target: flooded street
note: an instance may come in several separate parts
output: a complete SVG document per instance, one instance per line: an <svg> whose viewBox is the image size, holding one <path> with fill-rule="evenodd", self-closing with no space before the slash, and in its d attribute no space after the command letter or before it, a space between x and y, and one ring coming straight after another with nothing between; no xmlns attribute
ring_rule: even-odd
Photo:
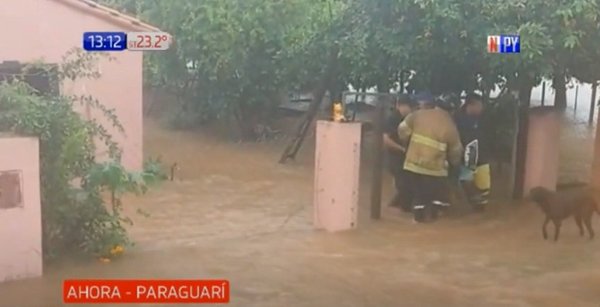
<svg viewBox="0 0 600 307"><path fill-rule="evenodd" d="M565 112L562 123L560 142L561 142L559 182L570 182L574 181L583 182L587 182L591 174L591 163L594 149L592 141L594 137L596 127L588 125L588 116L589 108L579 108L577 113L573 112L573 107L569 107Z"/></svg>
<svg viewBox="0 0 600 307"><path fill-rule="evenodd" d="M68 278L159 278L229 279L231 283L231 306L372 306L376 307L417 306L549 306L600 306L600 238L593 242L580 238L573 220L565 221L560 242L554 243L542 240L540 228L543 217L531 204L496 203L483 215L452 215L434 224L413 225L411 217L386 208L382 221L373 222L368 219L369 170L364 166L358 230L332 234L312 230L313 144L306 144L296 162L284 166L276 163L283 148L282 143L250 144L229 143L197 133L167 131L147 121L145 151L150 156L161 156L165 164L178 163L175 181L165 183L142 198L125 198L126 210L136 223L129 231L137 246L126 251L123 258L108 264L94 263L63 263L46 266L44 278L0 284L0 306L45 307L62 306L62 280ZM384 194L389 197L391 184L386 182ZM146 217L135 213L140 208L151 215ZM595 228L600 231L600 218L595 216Z"/></svg>

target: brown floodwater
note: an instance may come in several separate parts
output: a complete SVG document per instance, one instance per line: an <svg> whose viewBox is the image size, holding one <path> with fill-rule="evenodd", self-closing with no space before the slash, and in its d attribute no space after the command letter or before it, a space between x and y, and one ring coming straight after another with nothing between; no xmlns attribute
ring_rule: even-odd
<svg viewBox="0 0 600 307"><path fill-rule="evenodd" d="M313 230L311 226L312 178L312 141L307 142L296 162L283 166L276 162L282 149L282 143L245 144L222 141L197 132L177 132L167 131L150 122L146 128L145 152L153 156L161 155L166 163L178 163L180 167L174 182L167 182L143 197L126 199L127 211L136 222L129 232L137 244L120 259L108 264L93 262L64 262L47 266L43 278L0 284L0 306L31 307L61 306L61 280L68 278L223 278L231 280L231 306L433 306L589 306L600 307L600 240L593 242L580 238L573 221L566 221L560 242L554 243L542 240L540 229L542 216L532 205L497 202L484 215L452 214L434 224L414 225L410 217L386 208L382 221L370 221L368 217L368 167L363 168L359 225L358 230L333 234ZM386 175L385 195L390 196L391 184ZM148 218L134 212L140 208L151 214ZM573 153L583 158L588 153ZM594 223L600 231L599 218Z"/></svg>
<svg viewBox="0 0 600 307"><path fill-rule="evenodd" d="M595 133L596 127L588 125L588 109L581 110L577 113L573 112L572 108L568 108L563 117L560 140L561 144L560 161L561 160L559 181L566 182L572 181L587 182L591 174L591 162L593 154L593 140Z"/></svg>

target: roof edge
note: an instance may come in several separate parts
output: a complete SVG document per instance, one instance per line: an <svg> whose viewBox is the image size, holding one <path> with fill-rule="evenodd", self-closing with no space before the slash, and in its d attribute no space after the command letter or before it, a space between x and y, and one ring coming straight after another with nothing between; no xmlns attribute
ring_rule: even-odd
<svg viewBox="0 0 600 307"><path fill-rule="evenodd" d="M99 4L90 0L51 0L81 12L93 15L112 23L120 25L131 30L142 31L148 31L163 32L159 28L155 27L129 15L120 12L111 8Z"/></svg>

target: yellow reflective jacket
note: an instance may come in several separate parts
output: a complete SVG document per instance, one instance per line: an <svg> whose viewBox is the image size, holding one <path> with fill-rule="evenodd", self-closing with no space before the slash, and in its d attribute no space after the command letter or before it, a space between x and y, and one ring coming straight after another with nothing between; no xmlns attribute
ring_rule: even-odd
<svg viewBox="0 0 600 307"><path fill-rule="evenodd" d="M398 136L403 143L408 144L404 169L414 173L432 176L443 177L448 177L448 164L455 166L459 166L462 155L463 148L457 128L450 114L443 110L438 108L428 109L419 110L407 116L398 128Z"/></svg>

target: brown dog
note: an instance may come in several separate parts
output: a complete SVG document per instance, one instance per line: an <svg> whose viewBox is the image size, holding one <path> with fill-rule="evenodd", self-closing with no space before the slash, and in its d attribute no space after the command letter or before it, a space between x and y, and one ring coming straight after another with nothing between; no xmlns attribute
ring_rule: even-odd
<svg viewBox="0 0 600 307"><path fill-rule="evenodd" d="M567 191L554 192L542 187L536 187L531 190L528 198L532 201L538 204L546 216L545 220L542 227L543 235L544 240L548 237L546 229L548 223L552 221L555 227L555 231L554 240L557 241L559 236L562 221L568 217L573 216L580 231L581 237L585 234L582 224L582 220L588 231L590 240L594 238L594 231L592 228L592 216L595 210L600 214L600 209L594 197L594 192L591 188L571 189Z"/></svg>

